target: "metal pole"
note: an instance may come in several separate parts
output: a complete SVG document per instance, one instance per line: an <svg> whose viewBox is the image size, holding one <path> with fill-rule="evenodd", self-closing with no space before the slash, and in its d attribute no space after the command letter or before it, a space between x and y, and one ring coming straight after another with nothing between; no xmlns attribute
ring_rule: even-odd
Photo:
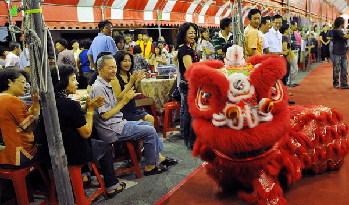
<svg viewBox="0 0 349 205"><path fill-rule="evenodd" d="M311 0L308 0L308 27L309 25L308 39L307 37L308 41L307 43L308 45L308 42L310 46L310 41L311 25ZM308 61L307 65L310 66L310 58L311 52L309 51Z"/></svg>
<svg viewBox="0 0 349 205"><path fill-rule="evenodd" d="M239 45L244 49L242 50L246 50L244 48L244 28L242 14L242 3L241 5L242 0L237 0L238 6L239 22Z"/></svg>
<svg viewBox="0 0 349 205"><path fill-rule="evenodd" d="M40 73L46 74L47 80L47 92L41 91L40 94L42 109L42 114L43 114L49 149L54 176L57 194L58 196L59 204L64 205L70 205L74 204L74 200L67 167L67 161L63 145L62 136L60 129L60 127L54 94L51 76L49 68L45 67L47 64L43 62L43 67L41 71L37 71ZM37 46L41 49L37 50L30 50L30 52L37 52L40 60L43 55L42 50L44 42L44 24L41 12L32 14L26 14L29 15L33 15L34 23L34 29L38 36L41 40L42 44ZM40 0L25 0L26 4L30 6L30 10L41 9ZM31 64L31 69L38 69L33 65ZM43 72L47 69L47 73ZM39 79L40 82L44 79ZM43 59L47 61L49 59Z"/></svg>
<svg viewBox="0 0 349 205"><path fill-rule="evenodd" d="M11 12L10 13L11 8L12 0L8 0L6 1L8 6L9 20L9 24L12 25L13 25L13 20ZM11 34L12 42L16 42L16 37L14 32L10 32Z"/></svg>
<svg viewBox="0 0 349 205"><path fill-rule="evenodd" d="M237 35L236 28L235 24L236 25L234 21L234 18L237 18L233 16L237 16L234 14L236 13L235 10L236 10L235 8L235 4L233 4L230 0L230 6L232 17L233 22L232 31L234 45L235 43L236 45L238 44L238 40Z"/></svg>

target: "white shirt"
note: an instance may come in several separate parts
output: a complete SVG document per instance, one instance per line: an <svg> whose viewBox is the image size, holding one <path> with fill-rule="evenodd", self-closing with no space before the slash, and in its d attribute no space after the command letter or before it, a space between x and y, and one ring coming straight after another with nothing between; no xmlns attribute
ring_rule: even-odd
<svg viewBox="0 0 349 205"><path fill-rule="evenodd" d="M262 38L262 47L263 51L265 48L269 48L269 45L268 40L266 34L267 33L263 34L263 32L259 31L259 33Z"/></svg>
<svg viewBox="0 0 349 205"><path fill-rule="evenodd" d="M269 47L269 51L272 52L281 52L283 51L282 46L282 34L278 31L277 31L272 27L269 31L268 33L264 34L266 39L267 39Z"/></svg>
<svg viewBox="0 0 349 205"><path fill-rule="evenodd" d="M21 67L20 66L19 56L16 55L11 52L8 52L10 53L6 56L5 63L5 68L9 66L13 66L17 68Z"/></svg>

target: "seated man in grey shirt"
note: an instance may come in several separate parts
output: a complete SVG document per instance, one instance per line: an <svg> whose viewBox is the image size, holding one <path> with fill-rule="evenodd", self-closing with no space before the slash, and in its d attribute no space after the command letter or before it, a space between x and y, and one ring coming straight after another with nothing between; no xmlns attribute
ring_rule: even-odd
<svg viewBox="0 0 349 205"><path fill-rule="evenodd" d="M127 121L123 119L123 113L119 110L138 94L133 90L130 90L124 94L121 100L119 102L116 98L110 81L116 80L116 69L117 71L116 63L112 55L103 55L97 61L97 67L99 76L91 88L90 97L93 98L97 96L103 96L105 99L105 104L97 109L94 114L94 122L100 139L108 143L112 143L116 141L137 140L144 140L144 156L145 160L144 175L150 175L159 174L167 170L167 166L178 163L176 160L162 156L160 153L163 149L163 145L154 127L149 122L141 121Z"/></svg>

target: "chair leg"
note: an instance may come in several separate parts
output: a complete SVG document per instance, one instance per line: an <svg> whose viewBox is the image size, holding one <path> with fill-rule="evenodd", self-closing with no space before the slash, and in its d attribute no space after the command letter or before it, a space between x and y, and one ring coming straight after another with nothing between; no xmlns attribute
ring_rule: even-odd
<svg viewBox="0 0 349 205"><path fill-rule="evenodd" d="M70 177L73 190L76 202L76 205L88 205L84 191L82 178L81 175L81 169L73 168L71 169L69 169Z"/></svg>
<svg viewBox="0 0 349 205"><path fill-rule="evenodd" d="M157 131L159 131L160 128L158 119L157 114L156 108L154 104L153 104L149 107L151 107L152 114L154 118L154 125Z"/></svg>
<svg viewBox="0 0 349 205"><path fill-rule="evenodd" d="M163 127L163 137L165 140L167 133L167 129L169 126L169 114L170 110L165 108L164 124Z"/></svg>
<svg viewBox="0 0 349 205"><path fill-rule="evenodd" d="M21 175L17 175L15 176L11 176L13 177L12 180L14 188L16 193L17 201L18 205L27 205L29 204L28 195L27 189L25 176Z"/></svg>
<svg viewBox="0 0 349 205"><path fill-rule="evenodd" d="M138 162L135 149L133 143L131 142L126 142L128 149L130 154L131 160L135 169L137 178L142 178L142 174L141 169Z"/></svg>

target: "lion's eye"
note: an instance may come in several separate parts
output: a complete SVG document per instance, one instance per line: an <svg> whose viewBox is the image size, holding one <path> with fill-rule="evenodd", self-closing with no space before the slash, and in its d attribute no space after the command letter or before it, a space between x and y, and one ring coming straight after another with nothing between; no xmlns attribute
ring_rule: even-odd
<svg viewBox="0 0 349 205"><path fill-rule="evenodd" d="M212 94L205 89L201 88L200 88L197 93L196 102L197 105L200 110L206 110L210 109L210 103L213 103L209 101L213 100L212 99Z"/></svg>
<svg viewBox="0 0 349 205"><path fill-rule="evenodd" d="M209 104L209 100L212 95L210 93L206 92L202 92L201 95L201 104L204 105L208 105Z"/></svg>
<svg viewBox="0 0 349 205"><path fill-rule="evenodd" d="M245 82L242 80L238 80L233 83L235 89L240 90L244 90L245 88Z"/></svg>

